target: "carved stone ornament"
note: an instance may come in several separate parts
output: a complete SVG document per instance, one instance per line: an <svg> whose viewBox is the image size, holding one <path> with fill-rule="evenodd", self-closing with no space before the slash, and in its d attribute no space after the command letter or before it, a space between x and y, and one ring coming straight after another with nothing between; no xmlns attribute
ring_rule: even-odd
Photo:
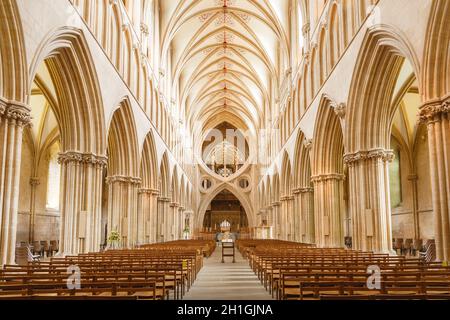
<svg viewBox="0 0 450 320"><path fill-rule="evenodd" d="M81 164L85 164L104 167L108 164L107 163L108 158L104 156L101 156L95 155L91 153L82 153L74 151L69 151L64 153L60 153L58 157L58 162L61 164L69 163L73 162Z"/></svg>
<svg viewBox="0 0 450 320"><path fill-rule="evenodd" d="M394 160L395 156L392 150L378 149L371 149L373 150L363 151L359 151L354 153L346 154L344 157L344 162L348 165L352 165L359 162L363 161L372 160L377 159L375 160L380 160L384 162L391 162Z"/></svg>

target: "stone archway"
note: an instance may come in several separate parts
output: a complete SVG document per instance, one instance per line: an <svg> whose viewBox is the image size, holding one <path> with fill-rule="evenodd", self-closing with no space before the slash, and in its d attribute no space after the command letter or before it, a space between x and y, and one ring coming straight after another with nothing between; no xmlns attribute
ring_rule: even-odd
<svg viewBox="0 0 450 320"><path fill-rule="evenodd" d="M202 227L203 223L207 209L210 204L217 195L226 189L230 192L239 200L247 215L249 228L256 226L256 219L250 203L247 199L232 186L227 184L222 184L213 191L206 196L199 208L198 215L196 221L196 227Z"/></svg>

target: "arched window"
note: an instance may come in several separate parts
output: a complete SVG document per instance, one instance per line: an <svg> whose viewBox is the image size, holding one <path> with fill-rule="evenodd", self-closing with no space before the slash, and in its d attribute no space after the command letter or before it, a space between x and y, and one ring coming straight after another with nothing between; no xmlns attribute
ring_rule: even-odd
<svg viewBox="0 0 450 320"><path fill-rule="evenodd" d="M58 151L59 147L55 144L51 149L49 162L48 169L47 194L47 199L46 208L52 210L59 210L60 188L60 176L61 174L60 169L60 165L57 160L58 156Z"/></svg>

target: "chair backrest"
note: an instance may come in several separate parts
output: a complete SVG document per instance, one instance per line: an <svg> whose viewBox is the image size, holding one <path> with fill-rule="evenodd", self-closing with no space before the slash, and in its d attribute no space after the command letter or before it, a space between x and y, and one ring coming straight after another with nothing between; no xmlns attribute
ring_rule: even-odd
<svg viewBox="0 0 450 320"><path fill-rule="evenodd" d="M47 251L49 250L49 245L48 241L41 241L41 244L44 250Z"/></svg>
<svg viewBox="0 0 450 320"><path fill-rule="evenodd" d="M37 251L38 251L42 250L42 246L40 241L34 241L33 244L34 250Z"/></svg>
<svg viewBox="0 0 450 320"><path fill-rule="evenodd" d="M421 239L415 239L414 242L413 247L414 245L414 249L419 250L421 250L423 246L423 240Z"/></svg>
<svg viewBox="0 0 450 320"><path fill-rule="evenodd" d="M405 244L405 249L410 249L413 243L413 239L406 239Z"/></svg>

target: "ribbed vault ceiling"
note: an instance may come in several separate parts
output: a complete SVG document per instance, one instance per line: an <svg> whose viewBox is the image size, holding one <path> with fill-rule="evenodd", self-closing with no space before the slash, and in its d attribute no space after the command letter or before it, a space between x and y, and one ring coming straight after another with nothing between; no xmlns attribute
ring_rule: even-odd
<svg viewBox="0 0 450 320"><path fill-rule="evenodd" d="M192 131L196 128L203 132L217 124L215 120L220 114L224 121L244 123L246 128L255 132L262 124L265 112L276 98L273 94L279 86L279 71L282 65L281 61L287 61L289 55L288 31L288 0L170 0L161 2L162 28L162 58L171 57L173 88L178 88L178 103L185 112L188 126Z"/></svg>

